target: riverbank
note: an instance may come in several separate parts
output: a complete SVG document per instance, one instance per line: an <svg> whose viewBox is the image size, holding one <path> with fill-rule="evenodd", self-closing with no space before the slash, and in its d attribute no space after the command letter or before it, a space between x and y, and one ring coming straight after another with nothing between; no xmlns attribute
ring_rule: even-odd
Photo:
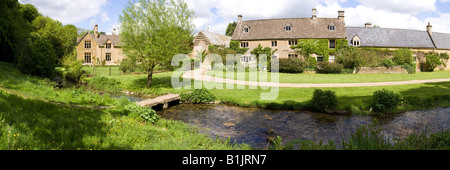
<svg viewBox="0 0 450 170"><path fill-rule="evenodd" d="M264 90L259 87L255 88L251 88L245 85L245 89L237 89L236 84L234 89L226 89L226 84L211 82L203 82L191 80L192 88L195 83L199 83L205 86L223 87L220 89L209 90L223 103L231 104L243 107L253 107L269 109L308 110L312 110L307 106L313 95L314 89L330 90L336 92L338 99L338 105L337 112L342 112L362 115L373 114L369 105L369 101L375 91L385 89L390 90L402 96L405 99L401 106L387 112L387 114L398 113L417 110L423 110L437 108L450 107L450 82L444 82L386 86L362 87L350 87L302 88L296 88L280 87L279 94L277 99L271 101L261 100L261 94L269 92L271 90ZM137 95L145 95L154 97L167 94L165 93L181 94L192 90L190 89L174 89L171 84L171 77L174 72L167 72L154 74L153 85L150 89L146 87L147 80L147 75L125 75L117 74L110 76L106 75L109 69L100 67L99 66L97 75L106 77L120 82L119 87L122 91L130 91ZM399 76L395 75L374 75L370 74L366 76L375 76L380 79L384 76L391 77L387 80L392 80ZM436 72L434 78L445 77L445 72ZM348 77L344 81L349 81L354 78ZM86 68L87 72L93 68ZM334 75L325 75L329 77ZM366 77L365 79L371 79Z"/></svg>
<svg viewBox="0 0 450 170"><path fill-rule="evenodd" d="M246 144L231 144L228 140L214 139L199 132L199 129L179 121L161 119L154 124L138 120L139 115L125 111L123 107L131 101L113 97L108 94L101 95L82 88L59 89L49 80L22 74L16 70L12 64L0 63L0 150L227 150L252 149ZM115 107L98 108L89 106L115 106ZM71 107L77 104L81 107ZM7 92L1 89L9 90Z"/></svg>

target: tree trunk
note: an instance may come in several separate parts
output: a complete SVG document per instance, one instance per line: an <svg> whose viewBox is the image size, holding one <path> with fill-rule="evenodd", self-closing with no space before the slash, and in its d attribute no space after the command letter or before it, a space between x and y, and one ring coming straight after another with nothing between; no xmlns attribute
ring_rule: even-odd
<svg viewBox="0 0 450 170"><path fill-rule="evenodd" d="M149 71L148 74L148 78L147 87L150 88L151 88L152 84L152 81L153 71Z"/></svg>

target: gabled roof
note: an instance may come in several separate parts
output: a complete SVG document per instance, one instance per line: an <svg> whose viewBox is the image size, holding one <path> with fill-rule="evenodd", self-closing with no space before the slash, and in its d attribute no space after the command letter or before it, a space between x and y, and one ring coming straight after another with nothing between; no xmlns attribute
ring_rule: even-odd
<svg viewBox="0 0 450 170"><path fill-rule="evenodd" d="M336 18L315 18L314 20L310 18L284 18L280 19L274 19L254 20L242 21L237 24L232 40L261 40L284 39L343 39L347 37L344 20ZM287 23L291 24L291 31L286 31L285 27ZM335 30L331 31L327 28L331 24L335 24ZM243 30L244 26L248 26L250 29L248 33L244 33Z"/></svg>
<svg viewBox="0 0 450 170"><path fill-rule="evenodd" d="M434 41L436 45L436 48L439 49L450 49L450 34L442 33L433 32L432 35Z"/></svg>
<svg viewBox="0 0 450 170"><path fill-rule="evenodd" d="M210 43L206 45L212 44L215 45L222 45L229 46L230 42L232 37L231 37L224 35L216 33L210 32L206 32L200 31L202 32L199 32L194 40L194 42L201 38L204 39Z"/></svg>
<svg viewBox="0 0 450 170"><path fill-rule="evenodd" d="M356 35L361 39L360 46L365 47L385 47L408 48L435 48L430 36L427 31L423 31L403 29L381 28L377 28L369 27L371 28L361 27L347 27L347 39L350 47L352 44L352 38Z"/></svg>
<svg viewBox="0 0 450 170"><path fill-rule="evenodd" d="M108 40L110 40L114 46L120 46L121 44L121 36L119 35L99 35L99 37L97 38L93 37L95 36L93 35L88 32L82 37L77 37L77 45L89 34L94 40L95 41L101 46L105 45Z"/></svg>

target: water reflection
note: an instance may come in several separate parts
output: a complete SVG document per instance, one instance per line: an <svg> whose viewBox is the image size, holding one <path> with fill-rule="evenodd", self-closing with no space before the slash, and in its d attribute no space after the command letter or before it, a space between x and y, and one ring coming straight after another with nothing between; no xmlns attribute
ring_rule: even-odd
<svg viewBox="0 0 450 170"><path fill-rule="evenodd" d="M266 144L267 138L272 135L282 137L284 143L296 139L318 141L322 140L326 142L331 139L337 142L353 132L362 125L370 123L374 117L370 116L355 116L333 115L295 111L290 111L270 110L254 108L244 108L235 106L223 105L198 105L182 104L157 113L164 118L183 121L184 122L201 128L203 133L207 133L214 137L217 136L230 139L239 143L246 143L261 149ZM409 112L395 116L383 117L377 117L384 131L385 135L391 138L402 138L415 131L421 132L428 127L430 133L436 132L442 130L449 130L450 120L450 108L425 111L419 111Z"/></svg>

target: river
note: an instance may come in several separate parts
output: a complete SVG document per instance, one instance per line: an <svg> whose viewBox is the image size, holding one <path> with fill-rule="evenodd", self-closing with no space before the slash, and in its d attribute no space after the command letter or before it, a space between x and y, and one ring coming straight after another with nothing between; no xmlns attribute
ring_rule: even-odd
<svg viewBox="0 0 450 170"><path fill-rule="evenodd" d="M278 136L282 137L284 143L297 139L304 140L309 140L317 142L321 140L327 143L329 139L337 142L351 134L363 125L371 123L376 117L383 129L383 134L391 139L398 138L403 138L415 131L422 132L428 128L428 133L432 133L444 130L450 130L450 108L446 108L423 111L413 111L391 116L332 115L319 113L314 113L302 111L280 110L271 110L256 108L245 108L223 104L207 105L181 104L159 112L158 113L162 118L182 121L186 123L200 128L202 133L206 133L214 137L230 138L232 142L249 144L257 148L263 148L266 144L268 136L274 137Z"/></svg>

